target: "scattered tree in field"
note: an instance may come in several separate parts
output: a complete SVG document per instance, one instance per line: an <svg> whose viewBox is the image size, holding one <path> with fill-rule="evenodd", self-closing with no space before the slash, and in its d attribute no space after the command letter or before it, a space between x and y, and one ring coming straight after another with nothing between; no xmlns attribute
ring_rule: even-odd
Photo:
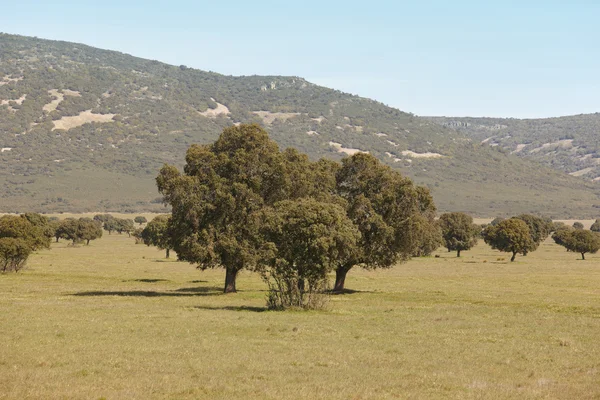
<svg viewBox="0 0 600 400"><path fill-rule="evenodd" d="M134 221L130 219L126 219L116 218L115 221L116 223L114 227L118 234L127 233L130 238L131 234L135 229Z"/></svg>
<svg viewBox="0 0 600 400"><path fill-rule="evenodd" d="M291 307L305 308L319 308L322 304L319 300L327 288L327 273L332 271L338 264L354 258L353 252L360 237L359 231L346 214L344 208L336 204L320 202L311 198L296 200L287 200L276 203L272 208L266 209L262 218L261 229L264 233L266 244L271 250L262 261L264 268L262 274L270 289L267 303L270 309L283 309Z"/></svg>
<svg viewBox="0 0 600 400"><path fill-rule="evenodd" d="M511 262L515 260L517 254L526 254L532 251L537 247L533 241L528 227L526 223L520 219L512 218L501 222L495 226L489 226L484 233L484 241L494 249L505 252L512 252Z"/></svg>
<svg viewBox="0 0 600 400"><path fill-rule="evenodd" d="M365 153L358 153L350 157L343 159L341 168L337 171L335 193L346 202L346 213L356 226L361 234L352 258L338 262L334 291L344 290L347 273L355 266L359 265L366 269L388 268L409 258L418 246L418 236L411 231L418 216L422 216L432 221L435 214L435 206L427 188L415 186L410 179L404 177L398 172L384 165L372 155Z"/></svg>
<svg viewBox="0 0 600 400"><path fill-rule="evenodd" d="M563 246L570 251L580 253L582 257L582 260L585 260L585 253L590 253L594 254L600 250L600 234L589 230L577 229L565 229L560 231L560 237L557 237L559 232L555 233L553 237L556 243Z"/></svg>
<svg viewBox="0 0 600 400"><path fill-rule="evenodd" d="M3 272L13 271L17 272L23 268L31 252L43 248L49 248L51 240L52 234L51 228L46 218L38 214L26 214L19 216L7 215L0 217L0 271Z"/></svg>
<svg viewBox="0 0 600 400"><path fill-rule="evenodd" d="M135 240L135 244L144 244L144 241L142 237L143 228L139 227L130 235L133 236Z"/></svg>
<svg viewBox="0 0 600 400"><path fill-rule="evenodd" d="M480 232L480 227L473 223L473 218L465 213L460 212L442 213L438 222L441 229L444 245L449 251L457 251L457 257L460 257L461 251L468 250L477 244L477 237Z"/></svg>
<svg viewBox="0 0 600 400"><path fill-rule="evenodd" d="M285 161L276 143L270 140L266 132L258 125L242 125L226 128L213 145L192 145L187 152L183 175L175 167L166 165L161 170L157 180L158 189L172 209L171 236L179 259L197 264L200 269L223 267L226 272L224 292L236 292L236 277L242 269L255 269L262 250L257 246L257 227L251 223L255 213L267 206L289 197L291 183L286 173Z"/></svg>
<svg viewBox="0 0 600 400"><path fill-rule="evenodd" d="M566 244L569 239L571 235L571 232L574 231L574 228L565 225L556 229L552 236L552 238L556 244L560 245L568 249L566 251L570 251L568 247Z"/></svg>
<svg viewBox="0 0 600 400"><path fill-rule="evenodd" d="M374 156L362 153L343 160L342 165L326 160L311 162L307 156L291 148L281 152L263 129L256 125L241 125L225 129L214 145L192 146L188 151L183 175L173 166L164 166L157 178L158 187L165 200L173 208L169 234L180 259L197 264L201 269L219 267L224 267L226 271L225 293L235 291L235 279L241 269L256 269L265 252L256 214L280 201L311 198L320 202L339 204L360 233L360 238L352 251L353 258L337 261L335 290L343 290L347 272L356 265L368 268L386 268L410 257L418 246L419 235L410 229L426 224L416 224L418 215L432 222L436 208L427 189L414 186L412 182L378 161Z"/></svg>
<svg viewBox="0 0 600 400"><path fill-rule="evenodd" d="M81 218L77 223L78 226L77 233L79 239L86 242L86 245L89 245L90 241L98 239L102 237L103 232L101 224L88 218Z"/></svg>
<svg viewBox="0 0 600 400"><path fill-rule="evenodd" d="M420 257L429 256L444 243L442 233L439 224L429 218L422 215L415 215L411 220L411 225L409 231L413 237L414 248L411 254L414 257Z"/></svg>
<svg viewBox="0 0 600 400"><path fill-rule="evenodd" d="M581 222L577 221L575 222L574 222L572 226L574 226L572 227L579 230L584 229L584 225Z"/></svg>
<svg viewBox="0 0 600 400"><path fill-rule="evenodd" d="M163 215L159 215L149 222L146 226L140 233L140 238L142 239L143 243L149 246L154 246L161 250L166 250L166 258L170 258L170 251L173 247L169 233L168 235L169 216Z"/></svg>
<svg viewBox="0 0 600 400"><path fill-rule="evenodd" d="M27 260L32 250L32 249L25 240L11 237L0 237L0 272L8 272L12 271L17 272L24 267Z"/></svg>
<svg viewBox="0 0 600 400"><path fill-rule="evenodd" d="M590 230L596 232L600 232L600 219L596 219L594 223L591 225Z"/></svg>
<svg viewBox="0 0 600 400"><path fill-rule="evenodd" d="M541 242L542 242L547 238L550 233L552 229L552 221L549 222L543 218L534 215L528 214L521 214L521 215L514 217L525 222L528 227L530 232L531 238L535 246L531 251L537 249Z"/></svg>
<svg viewBox="0 0 600 400"><path fill-rule="evenodd" d="M18 216L6 215L1 217L0 218L0 238L7 237L24 240L26 243L33 251L44 248L49 248L52 236L48 234L48 230L43 226L32 224L28 219L23 216Z"/></svg>
<svg viewBox="0 0 600 400"><path fill-rule="evenodd" d="M140 225L141 225L147 222L147 219L143 216L136 216L134 220L134 222L139 224Z"/></svg>
<svg viewBox="0 0 600 400"><path fill-rule="evenodd" d="M556 221L557 222L552 222L552 227L551 231L554 232L555 232L560 229L566 226L564 222Z"/></svg>
<svg viewBox="0 0 600 400"><path fill-rule="evenodd" d="M103 237L102 236L102 228L100 222L87 218L80 218L79 220L69 219L63 220L61 222L56 230L55 235L57 238L61 238L69 240L74 244L85 241L88 246L90 241Z"/></svg>

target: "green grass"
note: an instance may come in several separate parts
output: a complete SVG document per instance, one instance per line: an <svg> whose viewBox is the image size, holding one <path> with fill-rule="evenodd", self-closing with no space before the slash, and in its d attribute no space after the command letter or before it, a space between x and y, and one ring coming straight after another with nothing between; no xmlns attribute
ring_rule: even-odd
<svg viewBox="0 0 600 400"><path fill-rule="evenodd" d="M440 258L420 258L386 271L351 271L346 285L355 293L333 296L326 312L264 312L265 287L257 275L245 272L239 277L237 294L221 295L223 270L200 272L188 264L163 260L163 252L143 246L124 236L108 235L88 246L70 247L62 242L31 257L28 269L18 274L0 275L0 399L164 399L252 399L384 399L388 398L451 399L507 398L524 399L600 399L600 256L592 255L585 261L547 241L538 251L509 264L509 257L482 244L457 260L451 252L439 251Z"/></svg>

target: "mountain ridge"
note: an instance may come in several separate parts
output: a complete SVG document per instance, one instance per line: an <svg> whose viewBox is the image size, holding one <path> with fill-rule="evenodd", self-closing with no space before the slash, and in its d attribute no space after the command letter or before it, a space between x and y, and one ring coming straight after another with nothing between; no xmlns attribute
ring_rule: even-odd
<svg viewBox="0 0 600 400"><path fill-rule="evenodd" d="M68 42L58 42L0 33L0 149L0 182L6 189L0 196L0 211L156 211L162 208L152 179L163 162L180 165L190 144L213 142L224 127L237 123L255 122L262 124L281 147L296 147L314 159L321 157L337 159L357 151L368 151L422 185L429 186L441 211L460 210L483 216L535 212L557 217L593 217L598 203L598 188L594 185L477 143L470 135L442 126L438 122L389 107L379 102L313 84L300 77L254 76L235 77L147 60L121 53Z"/></svg>

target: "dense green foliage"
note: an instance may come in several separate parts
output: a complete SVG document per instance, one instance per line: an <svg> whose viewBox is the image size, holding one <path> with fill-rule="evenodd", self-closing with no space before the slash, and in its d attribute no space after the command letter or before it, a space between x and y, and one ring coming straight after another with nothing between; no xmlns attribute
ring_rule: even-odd
<svg viewBox="0 0 600 400"><path fill-rule="evenodd" d="M54 235L57 239L61 238L69 240L74 244L85 241L87 246L91 240L95 240L101 238L103 233L101 222L88 218L81 218L79 219L66 219L60 222L57 227Z"/></svg>
<svg viewBox="0 0 600 400"><path fill-rule="evenodd" d="M450 213L441 214L439 221L439 225L441 229L444 245L449 251L457 251L457 257L460 257L461 251L470 249L477 244L477 238L482 229L479 226L473 223L473 219L471 216L461 212L454 212Z"/></svg>
<svg viewBox="0 0 600 400"><path fill-rule="evenodd" d="M295 147L315 160L323 157L339 161L345 155L340 148L367 151L384 163L430 189L440 209L448 212L459 208L473 214L537 212L556 217L594 215L597 187L473 142L466 135L440 126L436 123L367 99L314 85L301 78L274 76L233 77L187 68L182 68L77 44L0 34L0 103L0 137L0 175L2 211L117 211L136 212L140 210L161 211L162 199L158 197L152 179L164 163L182 167L179 157L192 143L212 143L224 128L237 123L257 122L269 127L273 139L283 148ZM75 117L88 110L95 116L105 116L105 121L72 126ZM439 154L443 157L426 158L423 153Z"/></svg>
<svg viewBox="0 0 600 400"><path fill-rule="evenodd" d="M554 241L558 244L564 246L569 251L580 253L584 261L585 259L585 253L596 253L600 248L600 234L591 230L575 229L570 229L562 229L556 232L553 236Z"/></svg>
<svg viewBox="0 0 600 400"><path fill-rule="evenodd" d="M7 237L0 237L0 272L8 272L12 271L17 272L23 268L32 250L32 249L25 240L19 238Z"/></svg>
<svg viewBox="0 0 600 400"><path fill-rule="evenodd" d="M581 222L577 221L575 222L574 222L572 226L574 226L572 227L578 230L580 230L584 229L584 225Z"/></svg>
<svg viewBox="0 0 600 400"><path fill-rule="evenodd" d="M282 152L259 125L241 125L225 129L216 142L209 146L192 146L188 151L183 175L173 166L164 165L157 179L159 190L172 209L172 218L168 228L171 242L180 259L196 264L203 269L223 266L226 271L225 292L236 291L235 278L241 269L260 269L265 259L271 259L267 264L273 277L282 265L287 265L299 281L310 280L299 266L310 264L322 271L336 269L335 291L343 290L346 275L351 268L359 265L366 268L388 268L418 252L430 253L436 245L435 232L431 232L436 209L428 190L414 185L411 180L381 163L372 155L359 153L343 160L341 165L325 160L310 162L307 156L291 149ZM327 251L314 249L315 260L310 258L311 239L304 236L304 250L293 237L301 226L293 225L277 239L274 224L263 226L265 219L278 221L285 226L284 217L296 218L303 203L307 206L305 218L313 218L309 211L321 207L332 215L342 209L358 235L355 241L344 240L345 251L342 256L324 262L323 256L335 248L329 246ZM329 236L338 234L345 224L332 226ZM328 217L317 213L315 217ZM293 202L305 198L305 202Z"/></svg>
<svg viewBox="0 0 600 400"><path fill-rule="evenodd" d="M133 234L134 237L140 237L144 244L149 246L153 246L166 251L165 258L170 258L170 251L173 247L168 231L169 216L163 215L159 215L149 222L144 229L139 232L135 231Z"/></svg>
<svg viewBox="0 0 600 400"><path fill-rule="evenodd" d="M591 225L590 230L596 232L600 232L600 219L596 219L594 223Z"/></svg>
<svg viewBox="0 0 600 400"><path fill-rule="evenodd" d="M265 251L263 276L270 289L267 304L270 309L301 308L319 308L321 305L318 299L327 288L327 274L335 269L340 264L352 259L360 236L358 229L347 216L344 208L336 204L321 202L312 198L281 201L264 210L262 231L266 242L272 245L273 252Z"/></svg>
<svg viewBox="0 0 600 400"><path fill-rule="evenodd" d="M134 222L139 224L140 225L141 225L147 222L147 219L143 216L137 216L134 218Z"/></svg>
<svg viewBox="0 0 600 400"><path fill-rule="evenodd" d="M499 223L495 226L488 226L483 233L484 241L494 249L505 252L512 252L511 261L514 261L517 253L525 255L529 252L533 251L538 247L533 241L528 226L523 220L515 218L510 218Z"/></svg>
<svg viewBox="0 0 600 400"><path fill-rule="evenodd" d="M543 218L533 215L527 214L523 214L513 217L519 219L527 224L534 247L531 251L535 250L549 235L553 228L552 220L547 220Z"/></svg>

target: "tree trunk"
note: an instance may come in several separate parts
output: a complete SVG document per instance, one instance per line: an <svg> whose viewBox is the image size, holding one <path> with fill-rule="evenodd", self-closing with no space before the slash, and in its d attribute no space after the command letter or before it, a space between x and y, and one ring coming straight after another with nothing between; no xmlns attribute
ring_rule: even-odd
<svg viewBox="0 0 600 400"><path fill-rule="evenodd" d="M336 292L340 292L344 290L346 276L349 271L352 267L341 266L340 265L336 271L336 278L335 285L333 291Z"/></svg>
<svg viewBox="0 0 600 400"><path fill-rule="evenodd" d="M304 293L305 291L305 280L303 279L299 279L298 282L298 290L301 292L299 293Z"/></svg>
<svg viewBox="0 0 600 400"><path fill-rule="evenodd" d="M461 250L457 250L457 257L460 257L460 254Z"/></svg>
<svg viewBox="0 0 600 400"><path fill-rule="evenodd" d="M166 251L166 258L168 259L170 256L170 249L167 248Z"/></svg>
<svg viewBox="0 0 600 400"><path fill-rule="evenodd" d="M59 237L56 237L56 241L58 244L59 240Z"/></svg>
<svg viewBox="0 0 600 400"><path fill-rule="evenodd" d="M233 293L237 292L236 287L236 281L238 270L230 269L226 269L226 277L225 282L224 293Z"/></svg>
<svg viewBox="0 0 600 400"><path fill-rule="evenodd" d="M513 262L515 260L517 252L513 252L513 254L511 258L511 262Z"/></svg>
<svg viewBox="0 0 600 400"><path fill-rule="evenodd" d="M581 254L582 256L582 260L585 260L585 257L583 251Z"/></svg>
<svg viewBox="0 0 600 400"><path fill-rule="evenodd" d="M90 241L90 239L87 239L87 241L86 245L89 245Z"/></svg>

